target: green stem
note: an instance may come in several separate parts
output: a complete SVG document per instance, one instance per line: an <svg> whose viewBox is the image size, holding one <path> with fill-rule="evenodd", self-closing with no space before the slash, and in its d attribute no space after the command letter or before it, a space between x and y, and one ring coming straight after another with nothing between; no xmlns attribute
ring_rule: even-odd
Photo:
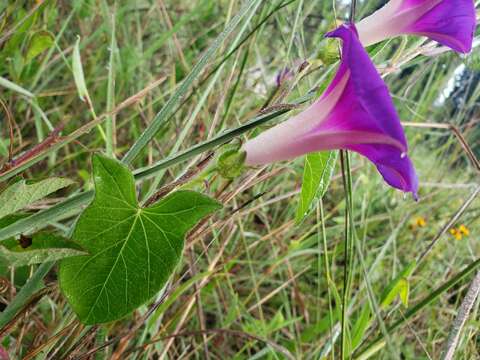
<svg viewBox="0 0 480 360"><path fill-rule="evenodd" d="M249 122L234 129L229 130L209 140L194 146L189 149L167 158L151 166L134 171L135 179L139 181L154 176L157 172L182 162L222 144L226 143L242 134L283 114L287 113L291 109L281 109L274 112L256 117ZM47 209L38 212L26 218L20 220L4 228L0 229L0 241L19 234L28 232L36 228L41 228L46 226L51 222L60 218L64 218L78 212L93 199L94 191L88 191L73 196ZM303 97L296 100L293 104L300 104L307 101L315 95L312 91Z"/></svg>
<svg viewBox="0 0 480 360"><path fill-rule="evenodd" d="M344 271L344 288L342 300L341 339L341 359L346 359L347 343L347 338L348 326L347 322L348 314L348 299L350 294L350 290L352 282L353 272L353 235L354 229L353 214L352 191L352 186L349 156L347 150L340 150L341 167L342 171L342 176L345 193L345 228L344 251L345 260Z"/></svg>
<svg viewBox="0 0 480 360"><path fill-rule="evenodd" d="M342 302L341 336L341 360L345 359L347 348L347 332L348 328L347 319L347 304L351 286L353 274L353 241L352 237L354 230L353 212L352 193L352 186L349 156L347 150L340 150L341 165L342 171L342 176L346 199L345 220L345 227L344 254L345 258L344 273L344 288ZM353 23L355 18L356 6L356 0L351 0L349 21Z"/></svg>
<svg viewBox="0 0 480 360"><path fill-rule="evenodd" d="M163 169L171 166L207 151L215 147L226 143L242 134L275 118L289 111L291 109L280 109L280 110L267 114L261 115L242 125L234 129L228 130L207 141L200 143L184 151L162 160L150 166L138 169L133 172L137 180L148 178L152 176L157 172ZM314 94L308 94L294 102L294 104L300 104L311 98Z"/></svg>

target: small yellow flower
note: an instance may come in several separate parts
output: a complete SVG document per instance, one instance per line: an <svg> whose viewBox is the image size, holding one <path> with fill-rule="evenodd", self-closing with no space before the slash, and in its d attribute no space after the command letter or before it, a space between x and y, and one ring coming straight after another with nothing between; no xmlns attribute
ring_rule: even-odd
<svg viewBox="0 0 480 360"><path fill-rule="evenodd" d="M452 236L457 240L461 240L462 238L462 233L458 230L455 228L451 228L449 231Z"/></svg>
<svg viewBox="0 0 480 360"><path fill-rule="evenodd" d="M416 226L421 227L425 227L426 225L426 221L424 217L417 217L415 220L415 222Z"/></svg>
<svg viewBox="0 0 480 360"><path fill-rule="evenodd" d="M469 229L464 225L463 224L459 226L458 231L463 235L468 236L470 233Z"/></svg>

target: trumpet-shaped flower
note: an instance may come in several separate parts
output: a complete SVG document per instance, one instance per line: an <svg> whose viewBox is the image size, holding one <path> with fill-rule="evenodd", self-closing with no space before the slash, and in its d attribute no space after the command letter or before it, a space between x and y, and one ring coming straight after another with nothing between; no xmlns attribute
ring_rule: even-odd
<svg viewBox="0 0 480 360"><path fill-rule="evenodd" d="M413 34L428 37L461 53L467 53L471 50L476 21L474 0L391 0L378 11L358 22L357 27L361 43L366 46L403 34Z"/></svg>
<svg viewBox="0 0 480 360"><path fill-rule="evenodd" d="M276 161L291 159L309 152L339 149L347 149L358 153L366 157L375 164L378 170L388 184L405 192L412 192L416 198L418 183L414 168L407 154L407 145L405 136L388 90L360 42L354 25L343 25L325 36L341 38L343 42L340 66L335 76L323 95L307 109L286 121L266 131L245 143L242 149L246 151L246 165L266 164Z"/></svg>

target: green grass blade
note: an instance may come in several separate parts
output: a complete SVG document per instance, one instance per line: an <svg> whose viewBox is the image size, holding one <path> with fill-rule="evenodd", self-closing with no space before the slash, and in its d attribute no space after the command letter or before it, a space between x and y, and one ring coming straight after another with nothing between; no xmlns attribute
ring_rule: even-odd
<svg viewBox="0 0 480 360"><path fill-rule="evenodd" d="M115 56L117 49L116 39L115 34L115 13L111 17L112 26L111 33L110 52L108 72L107 97L107 113L109 113L113 110L115 102ZM108 114L105 121L106 131L106 154L111 157L114 157L115 149L116 138L115 129L115 115Z"/></svg>
<svg viewBox="0 0 480 360"><path fill-rule="evenodd" d="M34 94L29 91L5 78L0 76L0 86L28 97L30 98L34 98L35 96Z"/></svg>

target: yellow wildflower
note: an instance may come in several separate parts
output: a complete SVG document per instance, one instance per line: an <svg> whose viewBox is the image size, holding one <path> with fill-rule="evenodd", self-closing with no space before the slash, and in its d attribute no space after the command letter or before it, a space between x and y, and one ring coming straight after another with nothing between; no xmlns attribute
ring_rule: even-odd
<svg viewBox="0 0 480 360"><path fill-rule="evenodd" d="M415 222L416 226L421 227L425 227L426 225L426 221L424 217L417 217L415 220Z"/></svg>
<svg viewBox="0 0 480 360"><path fill-rule="evenodd" d="M470 233L469 229L464 225L463 224L459 226L458 231L463 235L468 236Z"/></svg>
<svg viewBox="0 0 480 360"><path fill-rule="evenodd" d="M452 236L457 240L461 240L462 238L462 233L458 230L455 228L451 228L449 231Z"/></svg>

